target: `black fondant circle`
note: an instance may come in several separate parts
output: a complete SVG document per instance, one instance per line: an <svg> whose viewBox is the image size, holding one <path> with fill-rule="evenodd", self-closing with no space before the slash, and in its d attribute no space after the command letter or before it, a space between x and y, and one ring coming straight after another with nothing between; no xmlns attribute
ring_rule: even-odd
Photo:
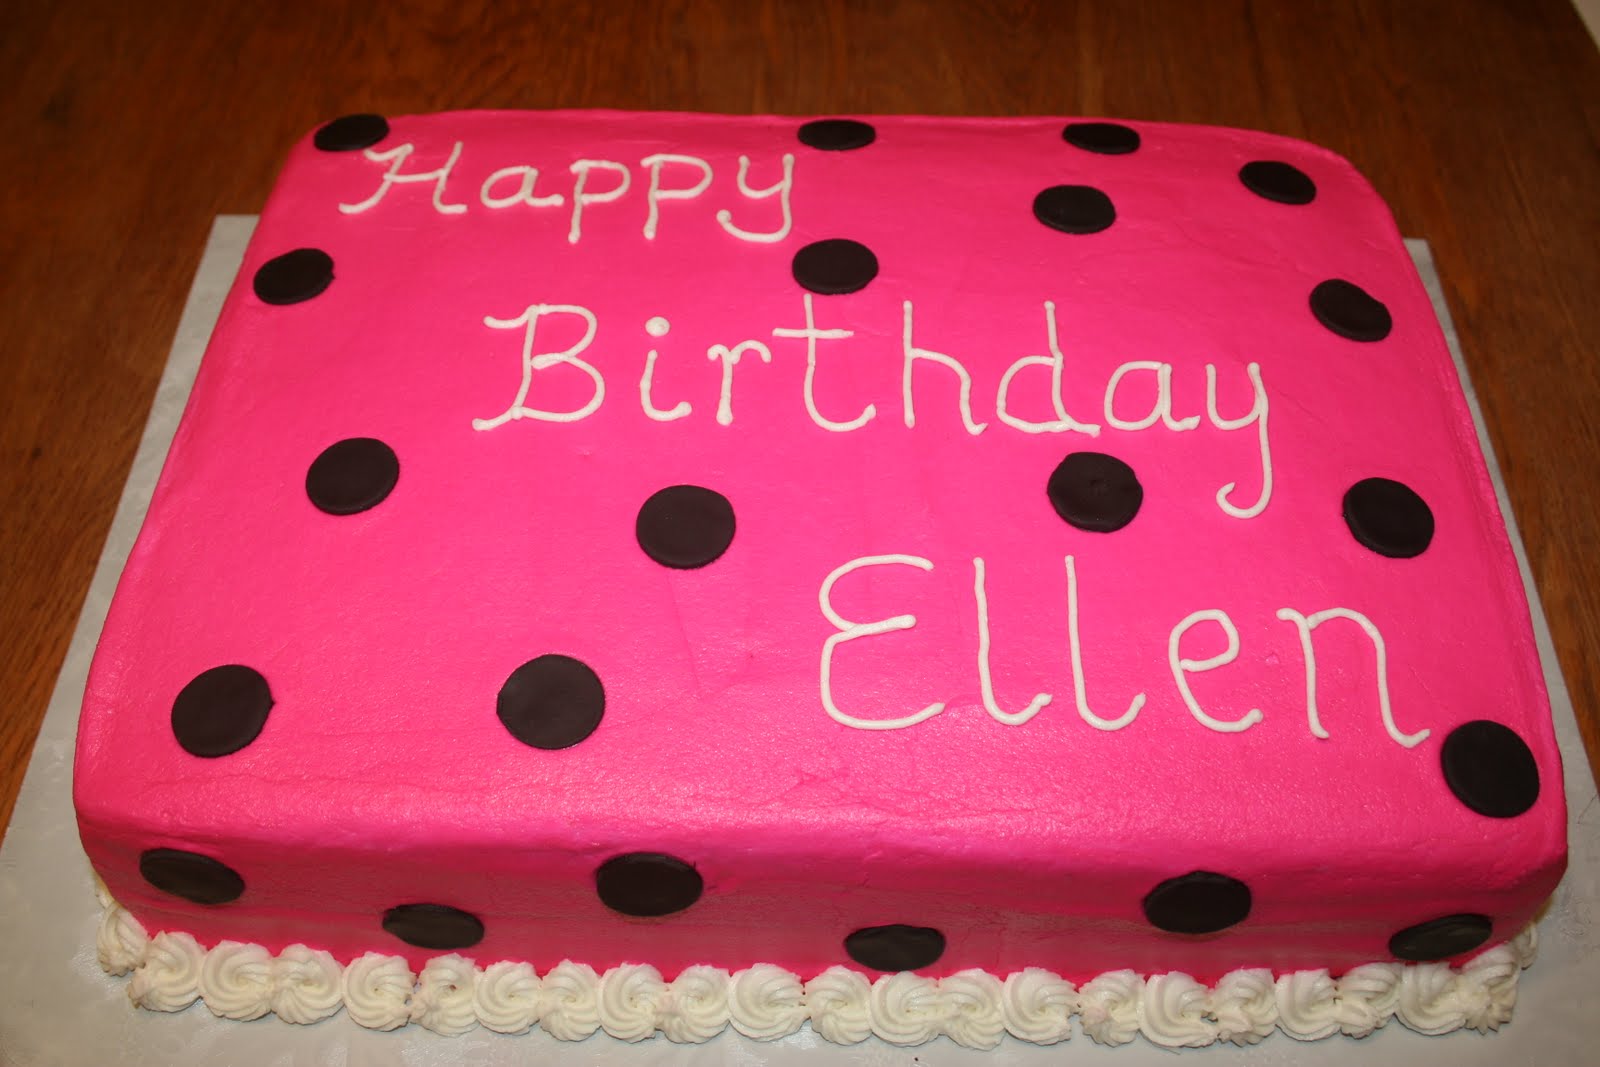
<svg viewBox="0 0 1600 1067"><path fill-rule="evenodd" d="M265 678L249 666L230 664L207 669L188 682L174 700L171 713L171 728L179 745L192 755L209 758L225 756L244 748L256 739L263 728L274 700Z"/></svg>
<svg viewBox="0 0 1600 1067"><path fill-rule="evenodd" d="M1147 920L1158 929L1178 934L1210 934L1229 928L1244 920L1250 913L1252 901L1251 892L1243 882L1226 875L1205 871L1194 871L1162 882L1147 894L1142 905Z"/></svg>
<svg viewBox="0 0 1600 1067"><path fill-rule="evenodd" d="M1066 125L1062 134L1064 140L1078 148L1099 154L1112 155L1128 154L1138 150L1142 139L1137 131L1125 125L1107 122L1076 122Z"/></svg>
<svg viewBox="0 0 1600 1067"><path fill-rule="evenodd" d="M368 113L346 115L331 121L318 129L313 136L313 144L317 149L329 152L352 151L364 149L380 142L389 135L389 126L384 116Z"/></svg>
<svg viewBox="0 0 1600 1067"><path fill-rule="evenodd" d="M314 248L299 248L272 258L258 268L253 279L253 289L257 297L266 304L282 306L295 304L313 299L327 289L334 279L332 258L324 251Z"/></svg>
<svg viewBox="0 0 1600 1067"><path fill-rule="evenodd" d="M1050 228L1070 234L1084 235L1103 231L1114 223L1116 216L1114 205L1105 193L1093 187L1078 185L1057 185L1041 191L1033 201L1033 213L1038 220Z"/></svg>
<svg viewBox="0 0 1600 1067"><path fill-rule="evenodd" d="M797 283L809 291L823 295L843 295L863 289L878 275L879 264L874 254L864 244L845 238L831 238L810 243L798 250L792 259L792 274Z"/></svg>
<svg viewBox="0 0 1600 1067"><path fill-rule="evenodd" d="M1375 342L1385 339L1392 329L1392 318L1387 307L1360 287L1344 279L1330 279L1317 284L1310 296L1310 307L1317 320L1333 333L1350 340L1361 342Z"/></svg>
<svg viewBox="0 0 1600 1067"><path fill-rule="evenodd" d="M1487 942L1492 932L1492 921L1482 914L1464 913L1441 917L1406 928L1393 935L1389 942L1389 952L1396 958L1409 961L1424 962L1443 960L1470 952Z"/></svg>
<svg viewBox="0 0 1600 1067"><path fill-rule="evenodd" d="M483 922L473 914L450 906L428 903L414 903L392 907L385 912L382 921L383 929L407 944L430 950L453 950L471 947L482 940L485 930Z"/></svg>
<svg viewBox="0 0 1600 1067"><path fill-rule="evenodd" d="M875 128L868 123L851 119L817 119L802 124L797 131L798 140L806 146L823 151L848 151L872 145L876 137Z"/></svg>
<svg viewBox="0 0 1600 1067"><path fill-rule="evenodd" d="M1526 742L1508 726L1488 720L1475 720L1452 729L1441 747L1441 766L1446 783L1457 798L1474 812L1494 818L1510 818L1523 814L1533 806L1540 794L1540 777L1536 761Z"/></svg>
<svg viewBox="0 0 1600 1067"><path fill-rule="evenodd" d="M930 966L940 959L946 946L945 936L938 929L898 924L859 928L844 939L845 950L851 959L869 969L888 972L912 971Z"/></svg>
<svg viewBox="0 0 1600 1067"><path fill-rule="evenodd" d="M385 500L396 484L399 476L399 461L393 450L382 441L371 438L347 438L325 448L308 468L305 483L306 495L319 510L332 515L351 515L370 509Z"/></svg>
<svg viewBox="0 0 1600 1067"><path fill-rule="evenodd" d="M677 485L664 488L651 495L640 508L636 521L636 539L646 555L662 565L679 569L694 569L704 567L725 553L735 535L735 516L731 503L718 492L698 485Z"/></svg>
<svg viewBox="0 0 1600 1067"><path fill-rule="evenodd" d="M1143 488L1132 468L1116 457L1096 452L1075 452L1066 456L1054 470L1047 481L1047 495L1058 516L1076 528L1092 532L1114 532L1129 524L1138 513L1143 499Z"/></svg>
<svg viewBox="0 0 1600 1067"><path fill-rule="evenodd" d="M603 685L594 671L581 661L565 655L552 653L539 656L521 665L509 675L498 695L497 714L502 723L516 739L532 747L547 750L566 749L586 739L598 726L604 714L605 697Z"/></svg>
<svg viewBox="0 0 1600 1067"><path fill-rule="evenodd" d="M604 906L622 914L639 917L660 917L687 909L699 899L703 890L703 879L692 865L674 856L650 852L637 852L615 856L600 865L595 872L596 893Z"/></svg>
<svg viewBox="0 0 1600 1067"><path fill-rule="evenodd" d="M244 892L245 884L241 876L230 867L211 857L193 852L167 848L156 848L142 852L138 868L145 881L163 892L203 905L218 905L236 900Z"/></svg>
<svg viewBox="0 0 1600 1067"><path fill-rule="evenodd" d="M1316 187L1311 178L1302 171L1288 163L1274 160L1257 160L1245 164L1240 170L1238 176L1243 185L1252 192L1266 199L1288 205L1302 205L1311 203L1316 195Z"/></svg>
<svg viewBox="0 0 1600 1067"><path fill-rule="evenodd" d="M1416 492L1404 484L1387 478L1373 477L1358 482L1347 491L1343 499L1342 514L1351 533L1360 544L1386 557L1402 559L1417 557L1429 547L1435 531L1435 520L1430 508Z"/></svg>

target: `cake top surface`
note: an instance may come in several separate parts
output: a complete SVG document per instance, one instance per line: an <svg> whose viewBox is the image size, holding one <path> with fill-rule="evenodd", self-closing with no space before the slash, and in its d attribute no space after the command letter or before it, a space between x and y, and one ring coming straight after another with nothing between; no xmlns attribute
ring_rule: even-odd
<svg viewBox="0 0 1600 1067"><path fill-rule="evenodd" d="M957 842L973 866L1041 882L1079 864L1123 865L1138 878L1270 857L1290 834L1358 890L1377 855L1409 855L1420 873L1490 843L1508 872L1557 846L1563 823L1555 742L1518 575L1449 353L1386 207L1348 163L1323 149L1266 134L1161 124L877 117L864 120L556 112L456 114L349 123L295 148L246 254L112 610L85 701L76 796L85 820L115 809L175 841L205 834L219 812L248 807L254 832L287 841L337 838L378 853L422 834L472 850L507 839L616 849L657 826L656 848L673 854L713 827L766 842L777 868L870 849L908 871Z"/></svg>

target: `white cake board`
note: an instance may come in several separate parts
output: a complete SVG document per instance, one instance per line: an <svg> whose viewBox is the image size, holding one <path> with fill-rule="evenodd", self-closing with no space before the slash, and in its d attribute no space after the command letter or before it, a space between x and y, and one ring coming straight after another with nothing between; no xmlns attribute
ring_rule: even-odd
<svg viewBox="0 0 1600 1067"><path fill-rule="evenodd" d="M1540 926L1541 958L1524 974L1514 1022L1494 1035L1464 1031L1438 1038L1423 1037L1394 1022L1365 1040L1340 1037L1303 1044L1279 1032L1252 1049L1223 1044L1181 1052L1181 1060L1141 1039L1122 1048L1101 1048L1080 1033L1064 1046L1037 1047L1008 1038L991 1053L964 1049L943 1038L906 1050L875 1040L849 1047L834 1046L806 1029L776 1044L750 1041L730 1031L703 1045L677 1046L660 1036L633 1046L599 1034L581 1043L562 1043L539 1031L508 1038L482 1029L448 1039L413 1026L393 1034L366 1031L342 1014L307 1028L268 1017L247 1024L217 1020L200 1003L172 1016L131 1008L125 993L126 980L106 977L96 963L94 946L99 913L89 869L78 839L70 797L71 762L77 716L89 664L114 588L142 520L205 346L255 223L251 216L223 216L216 220L126 486L40 733L0 859L0 1066L237 1064L252 1067L557 1063L610 1065L723 1064L744 1067L814 1067L818 1064L1020 1067L1068 1062L1137 1067L1193 1062L1267 1064L1360 1064L1364 1067L1559 1064L1594 1062L1595 1013L1584 1004L1600 985L1600 805L1536 592L1495 463L1490 463L1529 594L1563 757L1569 814L1570 868ZM1490 449L1427 246L1407 242L1431 294L1471 401L1486 455Z"/></svg>

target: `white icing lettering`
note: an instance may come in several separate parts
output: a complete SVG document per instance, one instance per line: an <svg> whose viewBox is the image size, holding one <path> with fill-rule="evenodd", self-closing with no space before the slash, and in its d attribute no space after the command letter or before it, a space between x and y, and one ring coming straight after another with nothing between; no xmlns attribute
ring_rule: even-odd
<svg viewBox="0 0 1600 1067"><path fill-rule="evenodd" d="M1079 423L1066 410L1062 394L1064 356L1059 344L1055 317L1056 307L1052 301L1044 301L1044 308L1049 356L1035 355L1025 356L1011 364L1001 379L996 396L996 415L1002 422L1026 433L1054 433L1071 431L1096 436L1100 433L1100 425ZM1051 404L1057 419L1040 423L1009 414L1007 399L1012 378L1023 368L1036 365L1050 367Z"/></svg>
<svg viewBox="0 0 1600 1067"><path fill-rule="evenodd" d="M659 205L661 200L690 200L698 196L708 188L712 180L712 169L706 161L697 157L674 154L654 154L643 159L640 164L650 169L650 179L647 195L648 213L643 232L646 239L655 239L659 220ZM698 181L690 186L678 188L662 188L660 179L662 167L667 164L697 167L701 173Z"/></svg>
<svg viewBox="0 0 1600 1067"><path fill-rule="evenodd" d="M588 205L615 201L627 192L631 183L631 176L627 165L611 161L582 159L571 164L570 170L576 176L573 192L573 206L568 237L569 243L577 243L581 236L581 221L584 210ZM598 193L587 192L586 188L590 171L596 169L610 170L619 175L619 183L612 189Z"/></svg>
<svg viewBox="0 0 1600 1067"><path fill-rule="evenodd" d="M974 435L982 433L988 424L973 421L971 405L972 378L966 369L955 359L945 354L916 347L913 341L913 305L909 300L903 302L903 326L902 337L904 357L902 383L902 392L905 425L909 428L915 427L915 412L912 387L913 370L916 360L924 360L940 364L954 371L960 382L959 403L961 419L968 433Z"/></svg>
<svg viewBox="0 0 1600 1067"><path fill-rule="evenodd" d="M559 193L536 196L534 191L539 172L536 168L524 165L514 165L497 170L486 179L480 189L480 201L488 208L501 209L518 204L525 204L536 207L559 206L565 202L565 197ZM491 190L504 180L513 177L518 178L518 187L514 192L501 196L492 195Z"/></svg>
<svg viewBox="0 0 1600 1067"><path fill-rule="evenodd" d="M509 421L525 418L553 422L569 422L583 419L599 408L604 398L604 380L597 368L577 356L592 343L597 331L597 319L589 309L574 305L539 305L530 305L523 314L513 319L485 317L484 324L494 329L524 328L521 382L514 401L504 413L491 419L472 419L473 429L481 431L493 429ZM566 412L554 412L526 406L533 373L559 364L571 365L589 376L595 386L591 399L579 409ZM585 321L585 331L579 341L566 349L550 353L534 353L534 343L537 324L542 316L557 314L574 315Z"/></svg>
<svg viewBox="0 0 1600 1067"><path fill-rule="evenodd" d="M1114 719L1106 719L1093 712L1087 705L1079 628L1078 591L1074 557L1068 554L1065 559L1068 587L1068 620L1070 656L1076 706L1080 715L1089 725L1104 731L1118 730L1130 724L1144 705L1146 698L1144 692L1136 693L1125 713Z"/></svg>
<svg viewBox="0 0 1600 1067"><path fill-rule="evenodd" d="M1240 642L1237 630L1227 612L1217 609L1195 611L1178 623L1172 630L1169 638L1168 655L1169 666L1184 703L1195 718L1205 726L1215 731L1227 733L1240 732L1261 721L1264 716L1259 709L1253 708L1240 718L1232 721L1220 720L1206 713L1196 700L1188 683L1187 674L1213 670L1233 662L1239 654ZM1214 622L1221 626L1227 639L1226 649L1218 655L1199 660L1180 658L1180 648L1182 637L1190 628L1204 621Z"/></svg>
<svg viewBox="0 0 1600 1067"><path fill-rule="evenodd" d="M1252 362L1245 367L1252 384L1254 399L1250 411L1243 417L1236 419L1225 419L1218 413L1216 393L1216 370L1214 364L1206 364L1206 398L1208 419L1219 429L1230 431L1248 426L1253 422L1257 424L1261 474L1261 488L1257 501L1248 507L1241 508L1230 502L1229 497L1237 487L1237 482L1230 482L1221 487L1216 495L1217 504L1226 513L1236 518L1253 518L1265 509L1270 499L1273 483L1273 476L1268 438L1268 400L1261 377L1259 364Z"/></svg>
<svg viewBox="0 0 1600 1067"><path fill-rule="evenodd" d="M657 351L653 348L647 351L646 362L639 386L641 407L647 417L655 421L668 422L685 417L691 413L691 404L687 401L679 401L672 408L663 410L656 407L652 401L652 388L653 374L658 355Z"/></svg>
<svg viewBox="0 0 1600 1067"><path fill-rule="evenodd" d="M339 211L349 214L365 212L379 203L393 185L423 182L433 182L435 186L432 201L434 209L441 214L458 214L467 211L467 205L460 203L445 203L444 197L447 180L462 151L462 142L455 142L444 166L432 171L403 174L400 170L414 151L414 145L407 143L385 151L365 150L365 157L374 162L391 163L377 191L368 199L357 204L338 204Z"/></svg>
<svg viewBox="0 0 1600 1067"><path fill-rule="evenodd" d="M804 400L807 411L814 423L824 429L835 432L846 432L860 428L877 415L875 405L869 403L859 416L846 422L833 421L822 415L816 406L814 386L817 362L817 341L846 339L853 336L853 331L841 329L818 330L815 320L812 294L806 292L803 297L805 317L805 328L773 328L773 336L785 338L802 338L806 341L807 357L807 368L804 380Z"/></svg>
<svg viewBox="0 0 1600 1067"><path fill-rule="evenodd" d="M639 386L642 409L648 418L660 422L674 421L691 413L691 405L686 401L680 401L668 410L659 409L653 404L651 394L654 367L658 357L657 351L653 348L647 351L645 368ZM653 316L645 322L645 330L651 337L662 338L670 331L670 322L662 316Z"/></svg>
<svg viewBox="0 0 1600 1067"><path fill-rule="evenodd" d="M974 592L977 608L978 630L978 662L981 696L985 708L994 719L1007 725L1020 725L1027 722L1052 701L1050 693L1037 693L1022 711L1009 713L999 707L995 698L990 663L990 634L987 599L985 587L985 564L982 558L975 557L973 561L974 569Z"/></svg>
<svg viewBox="0 0 1600 1067"><path fill-rule="evenodd" d="M742 240L759 243L775 243L787 237L792 227L790 196L792 190L794 155L786 153L782 158L782 177L778 183L766 188L752 188L747 182L750 158L741 154L736 179L740 194L751 200L767 199L775 195L779 196L783 224L778 230L764 233L744 230L733 223L731 210L723 209L718 211L716 217L719 224L730 234Z"/></svg>
<svg viewBox="0 0 1600 1067"><path fill-rule="evenodd" d="M1367 616L1349 609L1336 606L1307 616L1289 607L1276 612L1279 619L1296 624L1305 661L1308 723L1312 734L1322 740L1330 737L1320 722L1316 700L1316 662L1311 636L1315 628L1332 619L1339 618L1355 622L1374 644L1375 652L1379 707L1385 730L1396 743L1408 748L1414 747L1430 735L1430 729L1424 729L1412 734L1401 733L1394 721L1387 682L1387 660L1385 643L1380 632Z"/></svg>
<svg viewBox="0 0 1600 1067"><path fill-rule="evenodd" d="M839 579L860 568L872 566L903 565L931 571L934 564L925 558L899 554L858 557L834 569L823 582L819 592L819 603L823 616L839 631L825 639L821 655L821 701L829 716L844 725L860 729L880 730L910 727L943 711L946 705L939 701L911 714L891 719L866 719L851 715L838 707L833 698L831 686L831 667L834 650L839 644L860 638L909 629L916 625L916 617L910 614L899 615L866 623L850 622L839 615L831 604L831 590Z"/></svg>
<svg viewBox="0 0 1600 1067"><path fill-rule="evenodd" d="M1143 430L1152 426L1159 420L1169 429L1176 431L1194 430L1200 422L1198 415L1176 420L1172 414L1171 364L1154 361L1131 361L1118 366L1107 383L1104 399L1104 414L1106 423L1114 428L1131 431ZM1150 412L1139 420L1120 419L1114 412L1115 394L1125 375L1136 371L1154 373L1156 377L1156 397Z"/></svg>
<svg viewBox="0 0 1600 1067"><path fill-rule="evenodd" d="M1222 668L1239 660L1241 648L1240 632L1226 610L1202 608L1184 617L1168 632L1167 665L1186 709L1202 727L1223 734L1239 734L1265 720L1261 708L1251 707L1234 720L1218 718L1202 707L1190 684L1190 676ZM844 641L911 628L918 622L911 613L862 623L845 620L831 606L831 592L837 581L858 568L902 564L931 572L934 563L922 557L896 554L858 557L831 571L818 593L822 612L838 632L826 638L821 659L821 700L830 717L843 724L862 729L885 730L909 727L945 710L947 704L939 702L898 718L876 719L849 714L839 708L832 693L832 659L835 648ZM1317 666L1311 633L1324 623L1337 618L1355 622L1374 645L1379 708L1384 729L1395 743L1411 749L1431 735L1429 728L1407 735L1397 727L1390 702L1386 645L1378 629L1364 614L1338 606L1307 616L1291 608L1278 609L1276 618L1296 624L1305 661L1307 721L1313 737L1328 739L1317 707ZM1038 692L1021 710L1007 711L997 701L992 670L992 639L985 560L973 556L973 590L977 619L977 671L982 705L993 720L1008 726L1025 725L1054 700L1049 692ZM1067 582L1067 632L1074 701L1079 716L1092 728L1109 732L1128 727L1146 705L1147 693L1135 692L1123 713L1112 718L1098 714L1088 704L1079 617L1079 592L1075 556L1064 557ZM1188 632L1204 622L1219 626L1226 641L1221 651L1202 659L1183 656L1183 641Z"/></svg>
<svg viewBox="0 0 1600 1067"><path fill-rule="evenodd" d="M716 419L719 424L725 426L731 425L733 418L731 399L733 379L733 368L739 363L741 354L746 351L754 352L762 362L770 364L772 358L770 350L761 342L747 339L730 349L722 345L712 345L707 351L708 360L722 360L722 371L720 395Z"/></svg>

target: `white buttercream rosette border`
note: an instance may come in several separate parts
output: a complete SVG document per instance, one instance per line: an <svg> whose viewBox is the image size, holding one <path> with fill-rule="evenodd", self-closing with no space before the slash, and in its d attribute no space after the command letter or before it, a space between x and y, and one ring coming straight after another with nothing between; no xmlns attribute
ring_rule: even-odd
<svg viewBox="0 0 1600 1067"><path fill-rule="evenodd" d="M1006 1035L1043 1045L1065 1041L1077 1027L1094 1042L1118 1046L1141 1036L1166 1048L1254 1044L1278 1030L1300 1040L1367 1035L1394 1020L1430 1036L1462 1029L1491 1032L1512 1019L1520 973L1536 957L1537 937L1534 926L1455 969L1444 963L1372 963L1335 978L1322 969L1275 975L1266 969L1236 969L1209 987L1180 972L1142 977L1131 971L1107 972L1080 986L1035 967L1000 977L975 969L936 979L905 972L872 979L838 966L805 981L779 966L762 964L734 972L708 966L688 967L669 983L650 965L625 964L602 972L568 960L540 975L527 963L501 961L484 968L457 954L435 957L414 974L402 958L370 953L342 967L329 953L294 944L275 957L262 946L224 941L207 951L185 932L161 932L151 938L137 919L106 897L96 945L99 964L111 975L132 974L126 989L134 1005L158 1011L182 1011L198 999L218 1017L244 1021L272 1013L287 1022L309 1025L344 1010L356 1024L387 1031L413 1023L447 1036L482 1027L508 1034L540 1028L561 1041L582 1040L601 1030L620 1040L640 1041L660 1032L673 1042L705 1042L728 1027L759 1041L781 1038L806 1024L831 1043L852 1044L874 1037L898 1045L918 1045L942 1035L969 1048L991 1049Z"/></svg>

